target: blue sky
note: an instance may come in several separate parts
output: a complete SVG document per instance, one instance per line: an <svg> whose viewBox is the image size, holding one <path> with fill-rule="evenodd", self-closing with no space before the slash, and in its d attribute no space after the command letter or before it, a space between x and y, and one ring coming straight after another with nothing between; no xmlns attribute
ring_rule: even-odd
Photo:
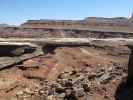
<svg viewBox="0 0 133 100"><path fill-rule="evenodd" d="M130 17L132 12L133 12L133 0L0 0L0 23L16 24L18 25L27 20L32 19L82 19L86 17L97 16L97 17L101 16L106 17L115 17L119 16Z"/></svg>

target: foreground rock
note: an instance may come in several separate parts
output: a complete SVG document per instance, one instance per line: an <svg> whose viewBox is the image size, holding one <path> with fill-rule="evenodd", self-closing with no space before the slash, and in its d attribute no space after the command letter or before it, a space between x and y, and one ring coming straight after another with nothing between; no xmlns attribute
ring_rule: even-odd
<svg viewBox="0 0 133 100"><path fill-rule="evenodd" d="M122 47L118 49L117 44L113 45L105 46L108 44L104 43L104 44L100 43L99 44L94 46L88 47L87 46L73 47L65 46L67 47L57 47L50 52L48 52L44 55L38 56L32 55L35 54L39 54L37 53L26 53L19 55L15 55L11 58L21 58L22 62L14 65L10 68L4 68L6 69L0 71L0 81L1 83L0 96L3 100L7 100L11 98L14 100L19 100L23 99L30 100L43 100L47 99L54 100L60 100L65 99L72 98L75 100L78 98L80 100L88 99L93 100L108 100L108 99L112 100L114 99L114 95L117 88L122 79L126 77L127 73L127 65L129 50L124 46L120 46ZM96 43L98 41L96 41L92 43ZM52 49L50 49L46 50L48 51ZM114 53L111 51L115 51ZM100 47L101 44L101 49ZM30 57L32 56L33 58Z"/></svg>

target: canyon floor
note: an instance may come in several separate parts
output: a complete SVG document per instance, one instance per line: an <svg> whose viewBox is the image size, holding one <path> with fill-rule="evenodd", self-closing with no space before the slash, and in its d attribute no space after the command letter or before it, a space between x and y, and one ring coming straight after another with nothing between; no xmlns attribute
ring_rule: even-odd
<svg viewBox="0 0 133 100"><path fill-rule="evenodd" d="M6 68L0 70L0 100L119 100L117 90L118 92L121 83L126 81L128 73L128 60L130 51L127 46L118 46L120 47L112 46L105 46L101 47L95 46L80 46L76 47L72 46L64 46L58 47L52 49L52 47L48 48L47 53L26 60L22 62ZM127 98L123 100L128 100Z"/></svg>

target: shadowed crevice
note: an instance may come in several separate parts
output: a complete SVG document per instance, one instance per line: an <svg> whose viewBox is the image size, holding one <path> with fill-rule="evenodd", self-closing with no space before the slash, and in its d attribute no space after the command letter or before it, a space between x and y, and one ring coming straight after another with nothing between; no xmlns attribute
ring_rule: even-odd
<svg viewBox="0 0 133 100"><path fill-rule="evenodd" d="M128 74L127 78L120 83L117 89L115 96L115 100L133 100L133 47L131 46L129 46L131 52L129 57L128 68Z"/></svg>

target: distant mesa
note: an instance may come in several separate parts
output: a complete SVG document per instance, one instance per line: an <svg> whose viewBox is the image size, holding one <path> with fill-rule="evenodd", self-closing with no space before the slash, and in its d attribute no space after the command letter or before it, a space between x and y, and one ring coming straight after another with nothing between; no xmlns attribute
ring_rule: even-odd
<svg viewBox="0 0 133 100"><path fill-rule="evenodd" d="M6 24L0 24L0 27L8 27L10 25Z"/></svg>
<svg viewBox="0 0 133 100"><path fill-rule="evenodd" d="M93 38L133 38L133 14L131 18L119 17L112 18L96 17L87 17L81 20L48 20L44 19L36 20L29 20L23 23L19 26L14 26L6 24L0 24L0 37L7 38L12 37L33 38L52 37L60 38L64 37L71 38L69 37L79 38L80 37L84 38L88 37Z"/></svg>
<svg viewBox="0 0 133 100"><path fill-rule="evenodd" d="M0 28L12 27L17 27L14 25L4 24L0 24Z"/></svg>
<svg viewBox="0 0 133 100"><path fill-rule="evenodd" d="M29 20L21 25L21 27L26 28L45 28L62 29L71 29L88 30L99 30L106 31L125 32L133 32L132 25L133 27L133 15L131 18L119 17L112 18L96 17L88 17L82 20L41 20L43 19L39 20Z"/></svg>

